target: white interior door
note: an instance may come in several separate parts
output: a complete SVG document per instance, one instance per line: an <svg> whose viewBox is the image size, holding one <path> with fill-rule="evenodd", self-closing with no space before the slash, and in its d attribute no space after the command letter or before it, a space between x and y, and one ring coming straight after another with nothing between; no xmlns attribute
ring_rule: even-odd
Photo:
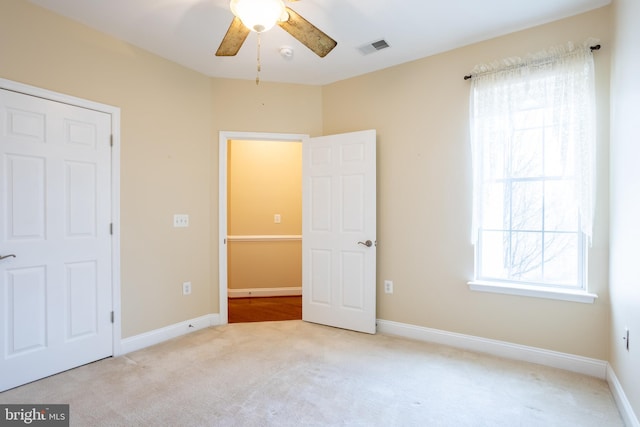
<svg viewBox="0 0 640 427"><path fill-rule="evenodd" d="M111 119L109 114L0 89L0 237L0 255L6 257L0 261L0 391L112 355L113 351L111 252L111 151L110 147Z"/></svg>
<svg viewBox="0 0 640 427"><path fill-rule="evenodd" d="M368 333L375 333L376 327L376 130L358 132L313 138L303 142L303 320Z"/></svg>

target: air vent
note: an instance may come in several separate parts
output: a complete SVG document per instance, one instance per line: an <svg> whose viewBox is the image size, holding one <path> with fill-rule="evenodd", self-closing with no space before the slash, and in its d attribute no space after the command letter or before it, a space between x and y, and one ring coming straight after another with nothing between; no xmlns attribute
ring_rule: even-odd
<svg viewBox="0 0 640 427"><path fill-rule="evenodd" d="M382 39L381 40L375 41L358 47L358 49L362 54L367 55L374 52L390 47L390 46L386 40Z"/></svg>

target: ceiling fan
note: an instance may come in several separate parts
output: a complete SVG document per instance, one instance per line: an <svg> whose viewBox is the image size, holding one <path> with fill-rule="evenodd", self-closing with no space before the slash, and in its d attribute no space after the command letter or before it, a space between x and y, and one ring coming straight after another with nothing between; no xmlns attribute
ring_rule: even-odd
<svg viewBox="0 0 640 427"><path fill-rule="evenodd" d="M324 58L338 43L290 8L285 6L282 0L230 0L230 8L234 17L217 51L215 56L235 56L251 31L261 33L268 30L276 24L282 28L319 56ZM292 2L299 0L286 0Z"/></svg>

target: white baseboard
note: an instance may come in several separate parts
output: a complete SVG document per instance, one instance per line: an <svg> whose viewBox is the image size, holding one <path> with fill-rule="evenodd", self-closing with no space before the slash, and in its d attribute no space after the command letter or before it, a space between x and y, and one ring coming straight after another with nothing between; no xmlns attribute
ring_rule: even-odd
<svg viewBox="0 0 640 427"><path fill-rule="evenodd" d="M196 331L205 328L221 324L219 314L210 314L193 319L177 323L172 325L127 338L121 340L120 351L116 356L142 349L153 345L161 343L170 339Z"/></svg>
<svg viewBox="0 0 640 427"><path fill-rule="evenodd" d="M627 427L640 427L640 422L637 417L613 369L609 364L607 367L607 378L606 378L624 422Z"/></svg>
<svg viewBox="0 0 640 427"><path fill-rule="evenodd" d="M228 289L228 297L231 298L254 297L262 297L285 296L298 296L302 295L302 287L278 287L276 288L256 288L234 289Z"/></svg>
<svg viewBox="0 0 640 427"><path fill-rule="evenodd" d="M494 355L500 357L529 362L588 375L602 379L606 379L608 362L602 360L594 359L532 347L456 333L379 319L377 324L379 332L417 340L431 342L467 350Z"/></svg>

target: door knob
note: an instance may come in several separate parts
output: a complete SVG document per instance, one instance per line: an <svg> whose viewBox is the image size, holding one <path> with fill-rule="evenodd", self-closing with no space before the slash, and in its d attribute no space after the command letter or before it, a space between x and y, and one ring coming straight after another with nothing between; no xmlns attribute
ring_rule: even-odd
<svg viewBox="0 0 640 427"><path fill-rule="evenodd" d="M16 258L16 255L14 254L10 254L8 255L3 255L5 256L0 255L0 260L1 260L12 257L15 258Z"/></svg>
<svg viewBox="0 0 640 427"><path fill-rule="evenodd" d="M371 240L367 240L364 242L360 241L357 243L363 245L367 247L371 247L373 244Z"/></svg>

